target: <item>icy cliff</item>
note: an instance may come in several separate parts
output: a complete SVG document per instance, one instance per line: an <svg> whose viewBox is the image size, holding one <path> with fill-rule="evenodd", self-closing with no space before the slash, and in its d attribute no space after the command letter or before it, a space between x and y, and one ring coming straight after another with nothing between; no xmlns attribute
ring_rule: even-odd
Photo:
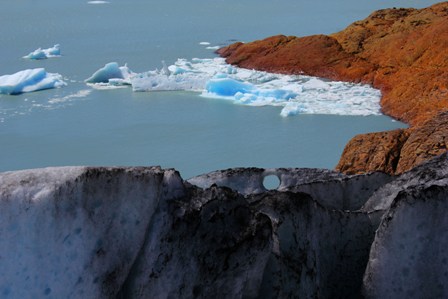
<svg viewBox="0 0 448 299"><path fill-rule="evenodd" d="M5 298L324 298L358 298L363 294L369 298L404 297L412 295L430 298L448 296L446 269L448 234L446 211L448 158L446 154L397 178L376 172L368 175L349 176L328 170L308 169L272 169L242 168L213 172L184 181L176 170L155 167L135 168L113 168L67 167L0 173L0 297ZM275 190L266 190L263 184L264 177L276 175L281 183Z"/></svg>

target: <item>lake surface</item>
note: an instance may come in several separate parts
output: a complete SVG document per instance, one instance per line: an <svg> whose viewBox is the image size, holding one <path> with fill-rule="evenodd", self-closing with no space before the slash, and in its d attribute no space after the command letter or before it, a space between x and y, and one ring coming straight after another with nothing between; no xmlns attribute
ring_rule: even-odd
<svg viewBox="0 0 448 299"><path fill-rule="evenodd" d="M407 7L424 7L437 1L285 1L264 1L194 0L187 3L175 1L112 0L104 4L90 4L86 1L71 1L49 0L43 1L25 0L17 1L8 0L0 2L0 75L11 74L26 69L43 67L49 72L61 74L68 85L62 88L23 94L16 96L0 95L0 171L67 165L124 166L128 165L173 167L179 170L184 178L218 169L241 166L272 167L307 167L334 168L346 143L354 134L398 128L405 126L382 115L354 116L303 114L287 117L280 117L281 108L272 106L254 107L237 105L230 101L200 97L199 93L178 91L162 92L133 92L130 88L99 90L86 85L83 81L108 62L115 61L122 65L127 63L133 71L142 72L161 67L162 59L170 65L179 58L214 58L215 53L199 42L207 41L212 46L221 46L236 41L249 41L280 33L288 35L304 35L335 32L342 29L352 22L365 17L375 9L394 6ZM36 49L49 47L60 43L62 57L36 61L21 58Z"/></svg>

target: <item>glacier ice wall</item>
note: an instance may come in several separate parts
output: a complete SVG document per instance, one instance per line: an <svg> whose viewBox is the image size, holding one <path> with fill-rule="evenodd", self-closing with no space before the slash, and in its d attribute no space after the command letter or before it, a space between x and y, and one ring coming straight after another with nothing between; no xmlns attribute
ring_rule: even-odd
<svg viewBox="0 0 448 299"><path fill-rule="evenodd" d="M176 190L176 185L180 183L180 177L169 171L164 172L157 168L141 169L137 168L125 169L98 169L78 167L79 168L54 168L6 173L0 175L0 208L2 217L0 219L0 269L0 293L3 298L93 298L109 298L118 292L146 237L145 233L159 201L182 192L182 188Z"/></svg>
<svg viewBox="0 0 448 299"><path fill-rule="evenodd" d="M447 236L448 228L448 191L447 187L436 184L429 186L412 187L399 193L393 202L390 209L385 215L377 232L372 248L364 279L365 293L368 298L448 298L448 240Z"/></svg>
<svg viewBox="0 0 448 299"><path fill-rule="evenodd" d="M384 298L389 296L447 297L446 248L448 241L448 223L445 216L447 207L447 158L445 154L398 177L377 173L358 176L349 176L327 170L282 168L276 169L238 168L213 172L184 181L175 170L152 167L115 168L63 167L0 173L0 293L2 298L238 298L358 298L364 295L370 298ZM262 181L271 174L280 178L280 185L275 190L266 190Z"/></svg>

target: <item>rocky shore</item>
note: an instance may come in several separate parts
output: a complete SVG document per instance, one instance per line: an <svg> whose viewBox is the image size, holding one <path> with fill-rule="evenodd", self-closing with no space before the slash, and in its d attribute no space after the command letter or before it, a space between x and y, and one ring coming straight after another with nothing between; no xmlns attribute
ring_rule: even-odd
<svg viewBox="0 0 448 299"><path fill-rule="evenodd" d="M393 8L376 11L364 20L355 22L342 31L329 35L317 35L304 37L276 36L248 43L236 43L218 50L219 55L226 57L227 62L242 67L289 74L303 74L344 81L368 83L382 91L381 105L383 113L410 125L409 129L358 135L354 137L346 146L336 169L348 174L382 171L392 174L402 173L447 150L446 140L448 135L448 62L446 51L448 47L448 2L443 2L424 9L413 9Z"/></svg>

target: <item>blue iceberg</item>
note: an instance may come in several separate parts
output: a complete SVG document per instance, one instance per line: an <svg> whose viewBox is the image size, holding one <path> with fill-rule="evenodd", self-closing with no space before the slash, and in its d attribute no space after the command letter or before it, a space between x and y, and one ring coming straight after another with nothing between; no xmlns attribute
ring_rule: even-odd
<svg viewBox="0 0 448 299"><path fill-rule="evenodd" d="M27 92L31 92L41 90L61 87L67 85L62 79L62 75L55 73L47 73L44 68L37 68L35 69L29 69L18 72L14 74L0 76L0 94L4 94L15 95Z"/></svg>
<svg viewBox="0 0 448 299"><path fill-rule="evenodd" d="M277 102L284 102L297 97L298 94L290 90L276 89L264 88L260 88L253 84L248 82L244 82L226 77L228 75L222 74L218 74L207 82L206 87L206 93L214 96L223 97L231 97L238 102L242 104L257 105L268 105Z"/></svg>
<svg viewBox="0 0 448 299"><path fill-rule="evenodd" d="M55 57L61 57L60 46L61 45L57 44L50 48L44 49L39 48L25 56L23 56L23 58L35 60L39 60L44 59Z"/></svg>
<svg viewBox="0 0 448 299"><path fill-rule="evenodd" d="M102 68L96 71L92 76L85 80L86 83L99 84L124 85L129 85L131 81L129 81L133 74L127 66L127 65L121 67L115 62L108 63Z"/></svg>
<svg viewBox="0 0 448 299"><path fill-rule="evenodd" d="M242 82L234 79L223 77L225 78L221 78L221 76L216 76L219 78L214 78L208 81L206 85L206 91L215 95L228 97L236 95L238 93L249 93L255 89L255 86L249 83Z"/></svg>

